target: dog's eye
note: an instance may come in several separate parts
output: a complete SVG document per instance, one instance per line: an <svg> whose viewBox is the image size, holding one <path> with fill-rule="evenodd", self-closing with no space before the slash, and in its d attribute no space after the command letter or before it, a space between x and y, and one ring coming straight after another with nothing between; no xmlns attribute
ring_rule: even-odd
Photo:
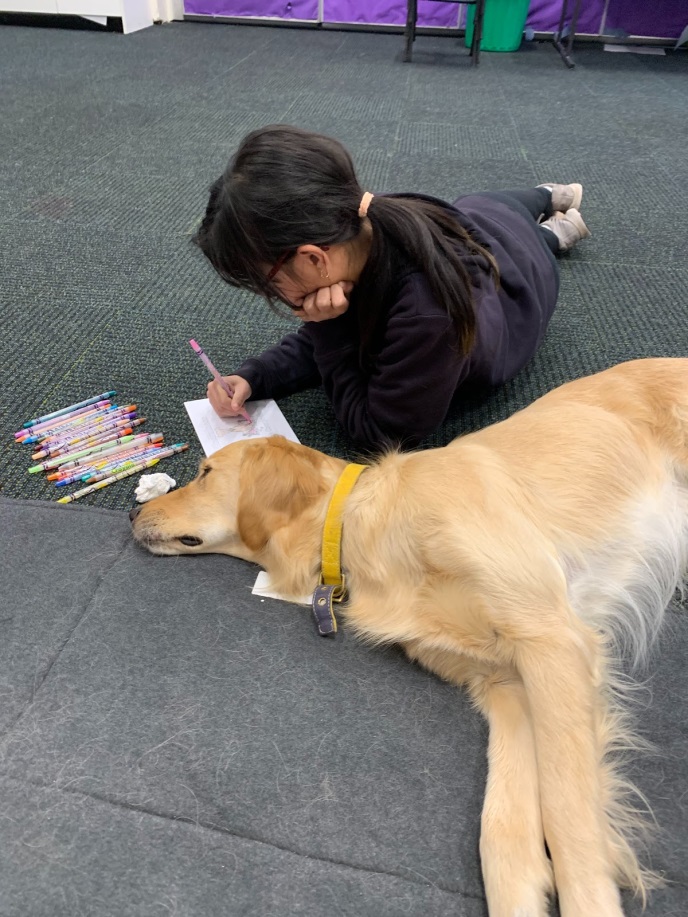
<svg viewBox="0 0 688 917"><path fill-rule="evenodd" d="M178 540L183 544L187 546L198 546L203 543L203 539L193 536L181 536Z"/></svg>

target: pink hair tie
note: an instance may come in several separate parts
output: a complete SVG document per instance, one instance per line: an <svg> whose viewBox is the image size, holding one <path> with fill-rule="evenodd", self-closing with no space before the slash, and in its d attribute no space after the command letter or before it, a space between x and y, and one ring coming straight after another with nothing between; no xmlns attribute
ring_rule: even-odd
<svg viewBox="0 0 688 917"><path fill-rule="evenodd" d="M359 207L358 212L359 217L362 218L366 217L370 203L374 196L371 192L365 192L362 197Z"/></svg>

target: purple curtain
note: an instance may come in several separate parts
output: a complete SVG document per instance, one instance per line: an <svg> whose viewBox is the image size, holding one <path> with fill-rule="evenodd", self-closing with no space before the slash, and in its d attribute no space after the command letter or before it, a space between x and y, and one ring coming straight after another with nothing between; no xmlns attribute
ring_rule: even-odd
<svg viewBox="0 0 688 917"><path fill-rule="evenodd" d="M562 0L530 0L529 10L526 25L536 31L549 32L554 32L558 29L562 8ZM598 34L605 4L605 0L583 0L577 24L577 32L592 34ZM574 0L569 0L568 11L572 9Z"/></svg>
<svg viewBox="0 0 688 917"><path fill-rule="evenodd" d="M368 0L364 3L359 0L324 0L324 21L331 22L404 25L406 21L407 0ZM435 2L431 0L418 0L418 26L457 27L460 7L457 3Z"/></svg>
<svg viewBox="0 0 688 917"><path fill-rule="evenodd" d="M292 19L318 21L318 0L185 0L184 7L187 14L215 16L242 17L252 18L267 17L287 20Z"/></svg>
<svg viewBox="0 0 688 917"><path fill-rule="evenodd" d="M621 30L630 35L670 38L677 38L688 23L688 2L684 0L609 0L603 34L608 34L613 30ZM562 0L531 0L528 14L527 25L537 31L552 32L557 30L562 8ZM577 32L597 35L601 33L604 15L605 0L583 0L577 26ZM568 10L572 9L574 0L569 0Z"/></svg>
<svg viewBox="0 0 688 917"><path fill-rule="evenodd" d="M620 29L631 35L642 35L676 39L688 22L688 1L679 0L609 0L604 33ZM318 0L185 0L185 12L189 14L232 17L293 19L318 21ZM404 25L406 18L406 0L324 0L324 22ZM457 27L461 11L461 22L465 22L465 8L457 4L420 0L418 24L422 26ZM531 0L526 25L537 31L554 32L558 27L563 0ZM606 0L583 0L577 27L579 33L600 34ZM573 0L569 0L569 10L573 5Z"/></svg>
<svg viewBox="0 0 688 917"><path fill-rule="evenodd" d="M290 19L318 21L318 0L185 0L185 13L198 15ZM324 0L324 21L336 23L388 24L403 25L406 20L406 0ZM432 0L420 0L418 22L421 26L457 27L460 6L456 3L436 2Z"/></svg>
<svg viewBox="0 0 688 917"><path fill-rule="evenodd" d="M605 33L609 33L610 29L621 29L630 35L667 37L677 39L688 23L688 2L684 0L652 0L652 2L643 2L624 0L610 0L606 18Z"/></svg>

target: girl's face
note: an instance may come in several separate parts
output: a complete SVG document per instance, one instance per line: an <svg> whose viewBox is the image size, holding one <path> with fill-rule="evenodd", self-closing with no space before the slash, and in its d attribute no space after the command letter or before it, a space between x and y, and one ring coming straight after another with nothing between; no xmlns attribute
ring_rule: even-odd
<svg viewBox="0 0 688 917"><path fill-rule="evenodd" d="M291 304L296 309L301 309L305 298L323 287L327 287L338 281L339 277L333 279L332 274L334 268L332 260L324 250L315 245L302 245L293 257L287 260L283 266L279 266L279 262L272 266L268 275L279 291ZM279 268L273 275L275 267Z"/></svg>
<svg viewBox="0 0 688 917"><path fill-rule="evenodd" d="M294 308L301 309L305 297L330 283L322 276L318 270L312 270L306 265L301 264L302 260L297 253L295 257L277 272L273 278L273 282L280 292Z"/></svg>

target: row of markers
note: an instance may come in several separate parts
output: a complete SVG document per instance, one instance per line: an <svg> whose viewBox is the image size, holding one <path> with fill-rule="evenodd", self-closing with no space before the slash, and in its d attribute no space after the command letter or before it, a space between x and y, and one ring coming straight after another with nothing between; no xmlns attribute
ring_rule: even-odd
<svg viewBox="0 0 688 917"><path fill-rule="evenodd" d="M22 429L14 434L16 442L34 447L32 459L37 462L28 469L31 474L46 472L48 481L54 481L58 488L78 483L87 485L59 499L59 503L69 503L118 481L154 466L162 459L189 449L186 442L165 447L163 434L137 432L147 418L138 416L136 404L120 406L110 400L116 395L116 391L109 391L25 423Z"/></svg>

